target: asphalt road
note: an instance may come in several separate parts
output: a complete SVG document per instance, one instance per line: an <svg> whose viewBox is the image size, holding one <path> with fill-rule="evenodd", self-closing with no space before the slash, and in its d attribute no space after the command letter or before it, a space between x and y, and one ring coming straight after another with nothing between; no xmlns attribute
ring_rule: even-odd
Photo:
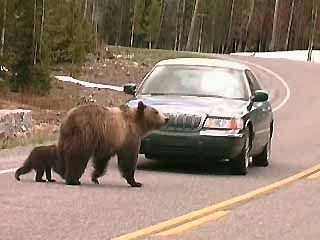
<svg viewBox="0 0 320 240"><path fill-rule="evenodd" d="M89 176L92 167L89 167L81 180L82 186L66 186L58 176L54 175L58 183L37 183L33 182L34 174L24 175L20 183L15 180L12 173L0 173L0 239L111 239L220 202L262 187L293 175L318 164L320 155L320 141L317 137L320 133L318 114L320 102L319 94L320 86L320 66L314 64L281 60L259 59L243 57L236 57L240 61L248 61L269 69L280 76L290 87L290 98L284 103L289 93L284 84L272 74L256 67L251 67L262 80L262 85L271 92L274 107L278 109L275 113L275 134L273 143L272 162L268 168L250 168L247 176L231 176L224 163L213 166L201 165L195 160L194 164L188 163L159 163L146 160L141 156L136 174L137 180L145 184L141 189L129 188L118 172L115 160L110 164L107 174L102 178L100 186L91 184ZM144 239L296 239L319 239L320 205L320 178L316 179L303 179L276 191L228 209L225 216L220 219L170 237L148 236ZM8 151L0 151L0 170L18 167L30 151L30 146Z"/></svg>

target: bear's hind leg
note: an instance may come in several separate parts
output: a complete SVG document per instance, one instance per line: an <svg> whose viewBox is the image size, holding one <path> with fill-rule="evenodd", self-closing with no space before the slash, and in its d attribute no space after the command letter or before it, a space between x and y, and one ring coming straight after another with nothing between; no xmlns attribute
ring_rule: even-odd
<svg viewBox="0 0 320 240"><path fill-rule="evenodd" d="M41 169L37 169L36 172L36 176L35 181L38 182L46 182L46 180L42 179L42 178L44 174L44 170L42 167Z"/></svg>
<svg viewBox="0 0 320 240"><path fill-rule="evenodd" d="M54 181L56 180L52 179L51 172L51 168L49 167L47 167L45 171L46 173L46 178L48 182L56 182Z"/></svg>
<svg viewBox="0 0 320 240"><path fill-rule="evenodd" d="M140 187L143 185L140 183L135 181L134 174L136 167L138 155L138 153L133 153L122 151L121 151L117 153L118 161L118 165L119 169L122 174L122 175L126 180L129 185L131 185L131 187Z"/></svg>
<svg viewBox="0 0 320 240"><path fill-rule="evenodd" d="M110 156L100 157L94 156L93 163L94 171L92 173L91 177L91 181L96 184L99 184L98 178L104 175L106 169L109 161L110 160Z"/></svg>

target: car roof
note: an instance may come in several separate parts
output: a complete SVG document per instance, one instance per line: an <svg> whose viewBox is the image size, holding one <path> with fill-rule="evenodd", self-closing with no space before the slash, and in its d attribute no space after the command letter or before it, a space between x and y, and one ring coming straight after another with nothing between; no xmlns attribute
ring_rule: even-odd
<svg viewBox="0 0 320 240"><path fill-rule="evenodd" d="M247 65L241 64L237 62L225 60L216 59L212 58L177 58L175 59L170 59L161 61L156 64L156 66L171 65L177 65L198 66L208 66L217 67L228 68L237 70L241 70L243 71L247 69L250 70L250 69Z"/></svg>

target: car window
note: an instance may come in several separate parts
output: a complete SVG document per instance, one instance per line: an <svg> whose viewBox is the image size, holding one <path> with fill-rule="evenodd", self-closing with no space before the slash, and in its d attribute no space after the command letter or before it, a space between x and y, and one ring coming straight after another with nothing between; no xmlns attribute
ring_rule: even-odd
<svg viewBox="0 0 320 240"><path fill-rule="evenodd" d="M245 70L245 73L248 79L249 84L252 91L253 92L257 90L261 90L261 86L260 85L254 74L249 70Z"/></svg>
<svg viewBox="0 0 320 240"><path fill-rule="evenodd" d="M248 99L247 87L246 89L243 71L226 68L199 66L185 66L177 65L173 66L157 66L147 78L139 90L139 94L171 94L182 95L205 96L213 96L229 98L244 99Z"/></svg>

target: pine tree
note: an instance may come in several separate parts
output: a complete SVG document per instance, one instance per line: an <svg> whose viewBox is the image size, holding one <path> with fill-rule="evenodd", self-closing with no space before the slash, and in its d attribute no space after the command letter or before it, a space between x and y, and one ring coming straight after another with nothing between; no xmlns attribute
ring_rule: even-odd
<svg viewBox="0 0 320 240"><path fill-rule="evenodd" d="M13 51L15 62L12 66L12 77L10 81L10 86L13 91L22 91L26 89L30 83L32 77L33 59L33 8L34 4L30 4L31 1L17 0L15 7L15 26L14 33L16 41L12 44L14 51Z"/></svg>

